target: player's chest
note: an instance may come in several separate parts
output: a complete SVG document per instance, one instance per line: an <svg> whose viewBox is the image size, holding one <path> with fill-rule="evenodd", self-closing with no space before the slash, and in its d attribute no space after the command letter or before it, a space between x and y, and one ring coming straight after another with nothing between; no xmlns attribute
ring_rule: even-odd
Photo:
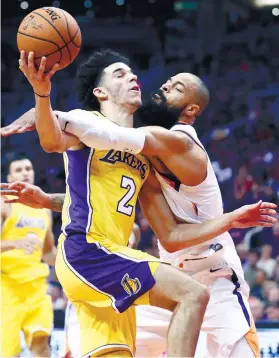
<svg viewBox="0 0 279 358"><path fill-rule="evenodd" d="M149 162L144 156L140 155L134 155L130 153L118 151L113 149L108 151L99 151L94 154L94 158L91 164L91 172L93 176L95 175L104 178L110 178L116 176L122 175L126 175L132 178L140 184L141 182L143 183L147 177L149 173L150 167Z"/></svg>

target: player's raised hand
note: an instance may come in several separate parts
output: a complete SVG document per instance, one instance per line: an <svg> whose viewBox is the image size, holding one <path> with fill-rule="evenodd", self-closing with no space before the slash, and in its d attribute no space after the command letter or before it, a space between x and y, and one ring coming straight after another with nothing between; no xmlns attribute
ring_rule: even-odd
<svg viewBox="0 0 279 358"><path fill-rule="evenodd" d="M35 124L35 111L36 110L32 109L31 110L25 113L20 117L9 125L0 129L0 132L1 136L9 136L15 134L19 134L34 130L36 129Z"/></svg>
<svg viewBox="0 0 279 358"><path fill-rule="evenodd" d="M0 183L1 192L0 190L1 195L5 198L4 202L12 204L13 203L20 203L27 206L38 209L47 207L47 203L49 199L48 194L43 191L37 186L24 182L20 181L16 181L12 183ZM8 198L5 196L12 196L12 198Z"/></svg>
<svg viewBox="0 0 279 358"><path fill-rule="evenodd" d="M246 205L236 210L231 213L232 217L232 228L247 228L257 226L268 227L272 227L278 220L273 216L277 215L276 209L277 205L272 203L259 201L258 203L250 205Z"/></svg>
<svg viewBox="0 0 279 358"><path fill-rule="evenodd" d="M28 57L26 56L25 51L21 51L20 55L19 64L19 68L23 73L26 77L33 88L34 92L38 95L42 97L47 97L50 95L51 87L51 83L50 79L59 68L59 64L55 64L49 72L45 73L46 65L46 61L47 61L46 57L42 57L41 60L40 65L37 70L34 63L34 52L29 52Z"/></svg>

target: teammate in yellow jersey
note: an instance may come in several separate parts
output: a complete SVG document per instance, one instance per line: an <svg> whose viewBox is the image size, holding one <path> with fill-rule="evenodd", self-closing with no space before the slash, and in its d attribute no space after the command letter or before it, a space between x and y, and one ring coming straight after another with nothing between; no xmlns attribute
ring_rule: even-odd
<svg viewBox="0 0 279 358"><path fill-rule="evenodd" d="M57 273L65 291L77 308L81 330L81 342L84 356L132 356L135 350L135 321L133 304L150 304L173 311L168 336L168 356L193 356L205 308L208 301L208 294L205 287L181 272L141 252L136 252L126 247L134 218L134 207L140 191L146 216L153 217L153 226L161 232L165 229L162 241L169 239L183 241L187 232L197 230L197 225L177 225L160 189L154 182L154 175L147 177L150 170L148 160L138 153L142 151L145 141L144 132L127 128L130 137L126 138L124 131L117 131L117 125L129 127L133 125L132 115L141 103L139 87L126 59L111 51L103 51L93 55L82 67L79 75L80 87L80 96L86 109L97 109L99 113L92 113L78 110L72 115L79 116L84 126L78 139L62 131L50 104L50 78L56 70L57 66L45 77L44 70L46 59L42 59L39 71L35 70L33 60L34 54L29 54L28 66L24 53L21 54L20 67L31 84L36 94L36 124L41 144L46 151L64 152L67 190L63 211L63 229L56 267ZM224 231L224 224L216 219L213 226L201 225L199 233L205 241L211 235L215 236ZM181 136L174 134L171 138L177 150L184 150L187 144L181 142ZM87 121L97 124L89 134L86 130ZM84 146L83 141L91 135L95 142ZM63 130L68 130L69 121L64 119ZM263 209L259 205L252 208L259 214ZM203 231L205 226L211 233L205 236ZM112 309L123 313L117 316ZM106 118L113 118L116 124ZM202 165L196 169L203 171ZM259 216L260 225L264 225Z"/></svg>
<svg viewBox="0 0 279 358"><path fill-rule="evenodd" d="M52 216L50 211L46 209L33 209L18 203L14 203L12 198L8 198L11 203L4 203L8 199L2 196L1 222L2 226L1 245L1 342L0 357L14 357L20 354L20 332L23 331L26 342L35 357L50 357L49 340L53 322L53 312L51 300L47 293L47 284L46 279L49 273L48 264L54 265L56 252L52 230ZM19 180L29 184L34 184L34 172L32 164L28 158L21 158L11 162L9 166L8 182L13 182Z"/></svg>

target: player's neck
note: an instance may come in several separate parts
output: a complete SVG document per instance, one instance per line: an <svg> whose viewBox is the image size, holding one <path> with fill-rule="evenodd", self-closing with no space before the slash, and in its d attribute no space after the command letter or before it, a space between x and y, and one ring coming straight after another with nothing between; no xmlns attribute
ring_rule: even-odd
<svg viewBox="0 0 279 358"><path fill-rule="evenodd" d="M182 123L192 125L195 123L196 119L195 117L187 117L183 116L179 118L177 122L178 123Z"/></svg>
<svg viewBox="0 0 279 358"><path fill-rule="evenodd" d="M115 123L120 126L127 127L133 127L133 116L134 110L132 110L126 107L117 105L113 103L108 106L103 105L100 111L100 112L111 121Z"/></svg>

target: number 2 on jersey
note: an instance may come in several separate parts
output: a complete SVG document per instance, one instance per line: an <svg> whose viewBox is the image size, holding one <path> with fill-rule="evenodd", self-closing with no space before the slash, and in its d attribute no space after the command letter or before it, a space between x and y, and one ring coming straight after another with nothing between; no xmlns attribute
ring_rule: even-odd
<svg viewBox="0 0 279 358"><path fill-rule="evenodd" d="M133 197L136 191L136 186L134 180L131 178L123 175L121 179L121 183L120 184L121 188L127 189L127 191L125 195L119 200L117 207L117 212L121 213L128 216L131 216L133 212L134 208L134 206L128 204L129 202Z"/></svg>

